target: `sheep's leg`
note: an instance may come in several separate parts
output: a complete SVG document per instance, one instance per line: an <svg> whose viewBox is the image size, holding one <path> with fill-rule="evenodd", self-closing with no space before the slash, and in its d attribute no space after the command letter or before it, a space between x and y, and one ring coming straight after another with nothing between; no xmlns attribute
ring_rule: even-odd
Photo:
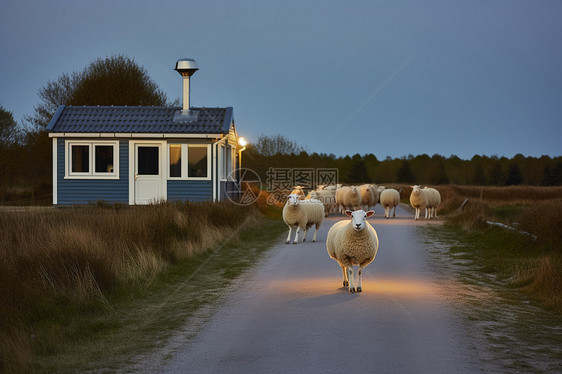
<svg viewBox="0 0 562 374"><path fill-rule="evenodd" d="M317 223L315 227L315 232L313 237L312 242L316 242L317 235L319 227L319 226Z"/></svg>
<svg viewBox="0 0 562 374"><path fill-rule="evenodd" d="M301 229L300 226L297 226L297 227L294 240L293 243L294 245L298 244L298 238L300 230Z"/></svg>
<svg viewBox="0 0 562 374"><path fill-rule="evenodd" d="M348 265L346 269L348 278L349 280L349 291L350 293L354 293L356 292L354 280L353 270L353 266L352 265Z"/></svg>
<svg viewBox="0 0 562 374"><path fill-rule="evenodd" d="M394 206L393 211L393 217L396 217L396 206Z"/></svg>
<svg viewBox="0 0 562 374"><path fill-rule="evenodd" d="M302 242L305 242L307 233L308 232L308 228L305 228L304 230L303 239L302 237Z"/></svg>
<svg viewBox="0 0 562 374"><path fill-rule="evenodd" d="M349 286L349 282L347 276L346 267L340 264L341 268L342 268L343 276L343 286L344 288Z"/></svg>
<svg viewBox="0 0 562 374"><path fill-rule="evenodd" d="M415 220L418 220L419 214L419 208L415 208Z"/></svg>
<svg viewBox="0 0 562 374"><path fill-rule="evenodd" d="M286 242L285 243L285 244L289 244L290 242L290 240L292 232L292 226L289 226L289 231Z"/></svg>
<svg viewBox="0 0 562 374"><path fill-rule="evenodd" d="M357 285L357 292L362 292L362 272L363 268L360 266L358 270Z"/></svg>

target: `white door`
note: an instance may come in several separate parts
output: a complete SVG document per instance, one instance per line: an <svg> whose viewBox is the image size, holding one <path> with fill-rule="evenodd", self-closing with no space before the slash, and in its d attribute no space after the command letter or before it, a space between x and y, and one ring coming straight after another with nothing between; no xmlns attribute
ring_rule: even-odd
<svg viewBox="0 0 562 374"><path fill-rule="evenodd" d="M142 143L135 144L134 161L135 159L134 172L134 178L135 204L147 204L159 201L164 199L162 183L163 177L163 172L161 162L162 144Z"/></svg>

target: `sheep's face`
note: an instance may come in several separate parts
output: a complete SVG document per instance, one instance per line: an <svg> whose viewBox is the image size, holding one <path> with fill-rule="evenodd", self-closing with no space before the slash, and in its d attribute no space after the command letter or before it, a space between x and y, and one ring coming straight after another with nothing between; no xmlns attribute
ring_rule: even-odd
<svg viewBox="0 0 562 374"><path fill-rule="evenodd" d="M421 193L421 187L419 185L415 185L413 186L409 186L413 189L412 192L413 194L417 194Z"/></svg>
<svg viewBox="0 0 562 374"><path fill-rule="evenodd" d="M288 197L288 201L287 201L289 205L298 205L299 203L298 195L296 194L290 194Z"/></svg>
<svg viewBox="0 0 562 374"><path fill-rule="evenodd" d="M346 210L345 213L348 217L351 217L352 225L353 229L356 231L361 231L365 226L366 218L370 217L376 213L374 211L370 211L366 212L362 210L358 210L354 211Z"/></svg>

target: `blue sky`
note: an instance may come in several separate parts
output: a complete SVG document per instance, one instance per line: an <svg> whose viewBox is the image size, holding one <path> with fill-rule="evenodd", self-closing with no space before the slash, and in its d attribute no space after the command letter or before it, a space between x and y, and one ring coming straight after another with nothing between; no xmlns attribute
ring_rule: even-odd
<svg viewBox="0 0 562 374"><path fill-rule="evenodd" d="M81 70L96 58L119 54L127 55L146 68L151 77L171 100L181 97L181 78L173 69L177 59L187 57L196 59L200 69L191 80L192 106L232 106L239 133L252 141L261 133L268 135L279 133L298 142L308 150L342 155L373 153L380 159L422 154L456 155L467 160L474 155L525 156L562 156L562 1L452 1L173 1L51 1L0 0L0 104L12 112L17 120L32 112L38 101L37 90L63 73Z"/></svg>

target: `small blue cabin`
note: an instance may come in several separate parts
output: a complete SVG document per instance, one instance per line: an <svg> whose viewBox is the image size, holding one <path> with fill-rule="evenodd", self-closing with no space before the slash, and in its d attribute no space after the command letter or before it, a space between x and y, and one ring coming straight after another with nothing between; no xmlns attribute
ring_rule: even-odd
<svg viewBox="0 0 562 374"><path fill-rule="evenodd" d="M235 172L242 147L238 146L238 137L234 123L232 107L222 108L191 108L186 116L181 108L167 107L63 106L59 107L47 128L53 144L53 205L85 204L100 201L133 205L144 204L166 200L217 201L226 199L228 193L236 193L236 177Z"/></svg>
<svg viewBox="0 0 562 374"><path fill-rule="evenodd" d="M191 108L189 104L189 79L198 69L194 59L182 59L177 61L175 69L183 78L183 107L106 106L60 106L47 127L53 146L53 205L86 204L101 201L134 205L147 204L167 200L216 201L237 197L240 191L236 175L244 142L239 139L233 119L233 108Z"/></svg>

